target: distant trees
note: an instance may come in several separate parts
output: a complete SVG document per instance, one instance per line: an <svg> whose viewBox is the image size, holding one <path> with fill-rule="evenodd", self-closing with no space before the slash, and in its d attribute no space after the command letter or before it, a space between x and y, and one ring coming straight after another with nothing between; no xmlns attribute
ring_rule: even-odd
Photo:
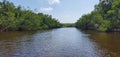
<svg viewBox="0 0 120 57"><path fill-rule="evenodd" d="M75 27L75 24L73 23L62 23L62 27Z"/></svg>
<svg viewBox="0 0 120 57"><path fill-rule="evenodd" d="M21 6L15 7L13 3L9 2L10 1L3 0L3 2L0 2L0 30L2 31L6 31L21 30L34 30L43 29L54 28L59 27L62 25L58 22L59 21L53 18L49 15L48 15L41 13L37 13L39 14L32 12L34 11L28 10L23 9L25 10L23 10Z"/></svg>
<svg viewBox="0 0 120 57"><path fill-rule="evenodd" d="M116 31L114 30L119 31L120 31L120 0L100 0L99 4L97 5L95 5L95 7L94 11L93 11L89 14L83 15L76 23L76 27L83 29L92 29L102 31Z"/></svg>

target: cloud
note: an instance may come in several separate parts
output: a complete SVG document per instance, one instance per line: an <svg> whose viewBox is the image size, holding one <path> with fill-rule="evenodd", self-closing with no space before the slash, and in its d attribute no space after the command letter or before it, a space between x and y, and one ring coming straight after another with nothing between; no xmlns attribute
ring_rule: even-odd
<svg viewBox="0 0 120 57"><path fill-rule="evenodd" d="M55 4L59 4L60 2L60 0L48 0L48 3L51 5Z"/></svg>
<svg viewBox="0 0 120 57"><path fill-rule="evenodd" d="M47 7L49 8L40 8L40 11L43 12L49 12L53 11L53 8L51 7Z"/></svg>

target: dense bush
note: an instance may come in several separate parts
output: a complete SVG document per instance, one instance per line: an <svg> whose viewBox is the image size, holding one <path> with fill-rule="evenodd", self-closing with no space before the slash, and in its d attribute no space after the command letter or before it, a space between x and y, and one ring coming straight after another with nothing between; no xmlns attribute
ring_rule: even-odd
<svg viewBox="0 0 120 57"><path fill-rule="evenodd" d="M21 30L34 30L43 29L54 28L62 26L61 25L57 20L53 18L49 15L48 15L41 13L34 13L34 12L30 10L22 9L22 7L21 6L15 7L13 3L9 2L10 1L3 0L3 2L0 2L0 30L2 31L6 31Z"/></svg>
<svg viewBox="0 0 120 57"><path fill-rule="evenodd" d="M102 31L113 31L117 30L120 31L120 0L100 0L100 1L98 5L95 5L95 7L94 11L93 11L89 14L83 15L76 23L76 27L83 29L92 29Z"/></svg>

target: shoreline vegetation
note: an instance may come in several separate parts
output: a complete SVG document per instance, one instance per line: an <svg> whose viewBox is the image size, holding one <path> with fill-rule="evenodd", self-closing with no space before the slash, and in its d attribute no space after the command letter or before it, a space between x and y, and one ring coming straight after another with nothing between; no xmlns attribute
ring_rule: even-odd
<svg viewBox="0 0 120 57"><path fill-rule="evenodd" d="M75 24L73 23L62 23L62 27L75 27Z"/></svg>
<svg viewBox="0 0 120 57"><path fill-rule="evenodd" d="M22 6L17 6L17 7L12 3L6 0L2 0L4 1L0 2L0 32L7 31L23 31L36 30L40 30L56 28L65 27L76 27L81 29L82 30L90 30L106 32L120 32L120 0L100 0L99 4L95 5L95 8L91 13L83 15L76 23L61 23L56 19L54 18L50 15L45 14L41 13L35 13L34 11L25 9L25 8L20 7Z"/></svg>
<svg viewBox="0 0 120 57"><path fill-rule="evenodd" d="M76 27L84 30L93 30L107 32L120 32L120 0L100 0L99 4L95 5L95 8L91 13L83 15L80 19L79 17L79 20L75 23Z"/></svg>
<svg viewBox="0 0 120 57"><path fill-rule="evenodd" d="M30 10L27 10L23 8L20 6L17 7L12 3L6 0L2 0L4 1L0 2L0 30L1 32L6 31L17 31L32 30L39 30L46 29L57 28L61 27L60 21L59 23L58 20L54 18L51 17L53 16L41 13L36 13Z"/></svg>

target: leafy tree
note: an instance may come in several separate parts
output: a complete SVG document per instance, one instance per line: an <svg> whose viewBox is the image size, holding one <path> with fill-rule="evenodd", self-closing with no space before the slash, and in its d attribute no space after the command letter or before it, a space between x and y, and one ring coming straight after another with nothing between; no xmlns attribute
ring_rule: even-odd
<svg viewBox="0 0 120 57"><path fill-rule="evenodd" d="M47 15L42 13L37 13L39 14L32 12L34 11L24 9L23 10L21 6L15 7L13 3L9 2L10 1L3 0L3 2L0 2L0 30L3 31L8 31L23 30L32 30L47 29L61 27L61 24L58 22L59 21L54 18L53 19L51 15Z"/></svg>
<svg viewBox="0 0 120 57"><path fill-rule="evenodd" d="M114 31L114 29L120 29L120 16L119 18L120 14L120 0L100 0L100 2L97 6L96 4L95 7L94 11L93 11L89 14L83 15L76 23L76 27L83 29L87 29L85 28L90 29L91 29L91 28L95 30L104 31Z"/></svg>

